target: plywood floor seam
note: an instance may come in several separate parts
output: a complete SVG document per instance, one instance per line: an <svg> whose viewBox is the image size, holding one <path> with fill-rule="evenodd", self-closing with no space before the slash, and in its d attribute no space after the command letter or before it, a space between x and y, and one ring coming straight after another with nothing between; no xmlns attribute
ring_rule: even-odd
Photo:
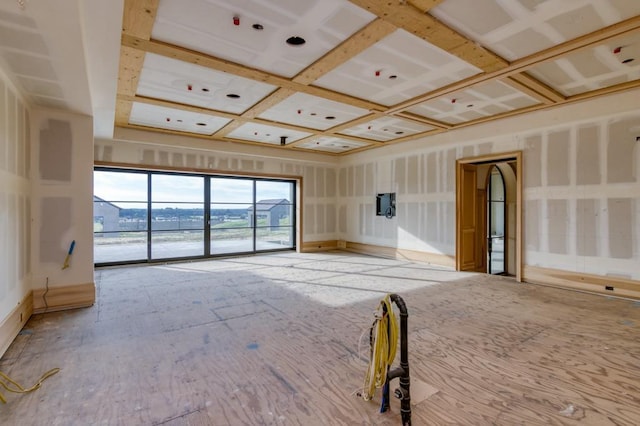
<svg viewBox="0 0 640 426"><path fill-rule="evenodd" d="M288 425L400 425L399 404L394 399L391 413L379 414L379 398L367 403L355 396L363 381L367 351L366 332L382 294L395 291L404 297L409 309L409 337L414 425L458 424L463 425L640 425L640 302L602 297L539 286L518 284L510 278L464 273L414 262L399 261L336 251L327 253L284 253L173 264L97 269L97 304L89 309L34 315L0 362L0 370L28 386L50 367L63 369L30 395L8 395L9 403L0 407L1 424L13 425Z"/></svg>

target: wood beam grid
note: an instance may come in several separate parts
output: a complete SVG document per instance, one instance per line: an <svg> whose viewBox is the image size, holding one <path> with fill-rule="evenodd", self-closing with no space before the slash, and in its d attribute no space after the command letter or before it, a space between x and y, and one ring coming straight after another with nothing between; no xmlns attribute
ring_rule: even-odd
<svg viewBox="0 0 640 426"><path fill-rule="evenodd" d="M298 83L287 78L218 58L185 48L167 43L154 40L146 40L131 36L123 35L122 44L149 53L153 53L166 57L206 67L211 69L236 75L253 80L258 81L303 93L369 110L386 110L385 106L358 98L318 87Z"/></svg>
<svg viewBox="0 0 640 426"><path fill-rule="evenodd" d="M337 137L362 143L375 143L379 141L348 135L339 134L330 129L328 130L322 130L257 118L246 118L241 115L206 108L192 105L180 104L170 101L137 95L133 96L118 95L118 102L137 102L157 106L180 109L186 111L197 113L206 114L215 117L220 117L232 120L239 123L236 128L243 124L251 122L258 124L277 127L285 129L308 133L312 133L314 137L326 136L333 137ZM232 124L228 123L221 131ZM229 132L233 131L234 128L230 128ZM217 132L213 136L218 137Z"/></svg>
<svg viewBox="0 0 640 426"><path fill-rule="evenodd" d="M553 60L568 53L585 49L623 35L640 30L640 15L621 22L593 32L515 61L505 68L492 72L476 75L402 102L388 108L386 112L390 114L407 109L420 103L456 92L463 89L497 78L504 78L521 73L539 64Z"/></svg>

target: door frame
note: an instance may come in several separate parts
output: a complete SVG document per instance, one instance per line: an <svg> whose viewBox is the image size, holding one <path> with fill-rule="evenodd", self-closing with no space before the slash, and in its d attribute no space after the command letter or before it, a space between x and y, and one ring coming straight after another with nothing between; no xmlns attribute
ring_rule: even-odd
<svg viewBox="0 0 640 426"><path fill-rule="evenodd" d="M523 218L522 193L523 184L522 179L523 174L522 170L523 160L522 150L502 153L484 155L480 156L461 158L456 161L456 253L455 257L456 261L456 270L462 270L462 258L461 254L463 249L462 226L460 206L463 194L461 183L462 179L463 165L475 165L492 164L510 161L515 161L516 189L516 211L515 218L516 222L515 243L516 257L515 255L516 282L522 282L523 259L523 233L522 218ZM481 207L485 209L486 205Z"/></svg>

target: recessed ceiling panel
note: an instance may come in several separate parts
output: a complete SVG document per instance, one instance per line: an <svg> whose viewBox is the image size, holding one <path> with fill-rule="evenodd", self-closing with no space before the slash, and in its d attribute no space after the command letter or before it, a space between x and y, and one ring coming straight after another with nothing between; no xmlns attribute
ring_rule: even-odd
<svg viewBox="0 0 640 426"><path fill-rule="evenodd" d="M152 38L184 47L238 63L288 77L294 76L375 18L374 15L344 0L285 0L281 1L259 0L232 1L224 0L195 0L186 3L177 1L161 1L152 34ZM291 45L286 42L290 37L298 37L306 42L301 45Z"/></svg>
<svg viewBox="0 0 640 426"><path fill-rule="evenodd" d="M263 113L259 117L263 119L316 129L324 130L360 117L369 113L367 110L303 93L296 93Z"/></svg>
<svg viewBox="0 0 640 426"><path fill-rule="evenodd" d="M585 0L515 0L511 1L491 0L446 0L429 12L448 25L508 60L512 61L551 47L579 36L584 35L640 14L640 1L618 0L603 1Z"/></svg>
<svg viewBox="0 0 640 426"><path fill-rule="evenodd" d="M481 72L481 70L446 52L403 30L397 30L374 45L315 81L314 85L345 93L385 105L392 105L414 97L418 94L433 90Z"/></svg>
<svg viewBox="0 0 640 426"><path fill-rule="evenodd" d="M239 114L248 109L277 88L274 86L200 66L153 54L147 52L137 90L137 94L149 97Z"/></svg>
<svg viewBox="0 0 640 426"><path fill-rule="evenodd" d="M235 129L227 135L228 138L280 145L282 141L282 137L285 137L285 144L288 144L311 135L310 133L256 123L246 123Z"/></svg>
<svg viewBox="0 0 640 426"><path fill-rule="evenodd" d="M414 106L408 111L436 120L452 124L457 124L519 109L538 104L537 100L499 81L486 82L464 90L456 92L450 96L433 99Z"/></svg>
<svg viewBox="0 0 640 426"><path fill-rule="evenodd" d="M339 133L380 141L386 141L428 131L435 128L428 125L391 116L385 116L344 130Z"/></svg>
<svg viewBox="0 0 640 426"><path fill-rule="evenodd" d="M129 122L131 124L157 128L162 129L179 131L207 135L211 135L230 121L229 119L202 114L176 109L134 102L132 106Z"/></svg>
<svg viewBox="0 0 640 426"><path fill-rule="evenodd" d="M298 145L298 147L303 148L335 153L345 152L362 147L367 146L367 144L355 141L343 139L335 137L330 137L319 137Z"/></svg>
<svg viewBox="0 0 640 426"><path fill-rule="evenodd" d="M540 64L529 70L530 74L554 88L565 95L569 96L604 88L616 84L640 79L640 34L636 33L625 37L618 38L609 42L590 49L584 49L570 54L557 60Z"/></svg>

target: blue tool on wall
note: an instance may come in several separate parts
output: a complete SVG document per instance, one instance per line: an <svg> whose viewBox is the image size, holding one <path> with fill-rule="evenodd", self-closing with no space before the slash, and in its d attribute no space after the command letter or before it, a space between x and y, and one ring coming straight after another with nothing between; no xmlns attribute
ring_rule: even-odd
<svg viewBox="0 0 640 426"><path fill-rule="evenodd" d="M62 270L69 268L70 264L70 259L73 253L75 246L75 240L73 240L70 245L67 256L66 257L63 265Z"/></svg>

